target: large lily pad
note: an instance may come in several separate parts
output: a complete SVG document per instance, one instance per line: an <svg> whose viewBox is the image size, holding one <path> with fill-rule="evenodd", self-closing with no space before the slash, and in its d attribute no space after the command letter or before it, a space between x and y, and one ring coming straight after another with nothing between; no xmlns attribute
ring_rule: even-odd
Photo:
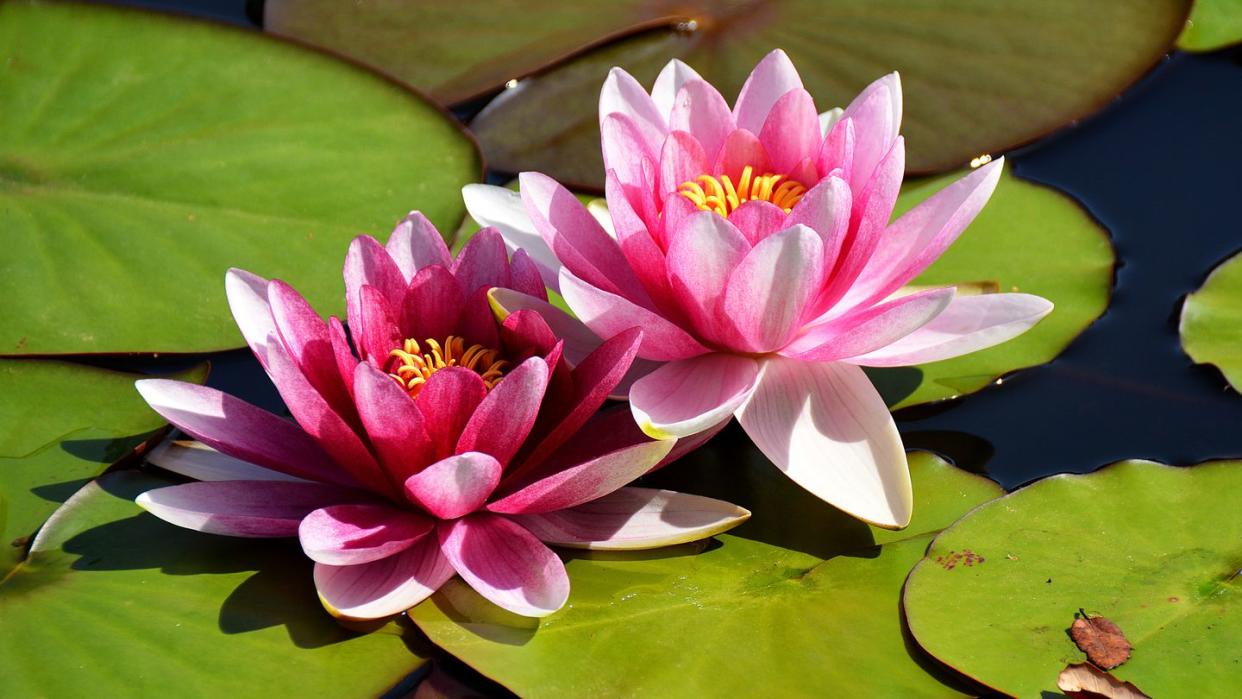
<svg viewBox="0 0 1242 699"><path fill-rule="evenodd" d="M489 605L463 584L452 583L410 615L433 642L489 677L523 696L857 695L956 696L962 688L944 683L907 648L900 622L897 593L910 567L920 558L932 535L970 508L1001 493L994 483L958 470L925 453L911 456L917 502L914 523L902 533L873 529L838 512L794 486L732 430L720 439L744 442L701 450L687 461L657 474L656 484L729 498L754 510L754 518L733 533L707 543L632 554L574 553L567 562L572 592L565 609L541 621L520 619Z"/></svg>
<svg viewBox="0 0 1242 699"><path fill-rule="evenodd" d="M1242 462L1217 462L1184 469L1130 460L1084 476L1054 476L985 505L940 534L911 575L904 594L905 613L916 641L939 660L1008 695L1037 698L1056 689L1057 674L1069 663L1084 659L1066 632L1078 610L1116 622L1134 647L1132 658L1111 672L1153 696L1236 697L1242 657L1242 523L1236 495L1242 487ZM977 556L974 566L960 563Z"/></svg>
<svg viewBox="0 0 1242 699"><path fill-rule="evenodd" d="M871 374L892 406L903 407L977 391L1008 372L1050 361L1107 309L1116 259L1106 231L1073 200L1052 188L1020 180L1006 172L985 209L951 248L914 283L932 285L985 281L995 282L1001 292L1018 291L1042 296L1054 302L1055 310L1028 333L988 350L911 369L876 370ZM938 178L906 182L898 204L899 214L962 175L958 173Z"/></svg>
<svg viewBox="0 0 1242 699"><path fill-rule="evenodd" d="M1216 365L1236 391L1242 391L1242 255L1235 255L1211 272L1204 284L1199 290L1188 295L1183 306L1179 327L1182 345L1187 354L1197 363Z"/></svg>
<svg viewBox="0 0 1242 699"><path fill-rule="evenodd" d="M410 209L422 209L444 231L454 230L463 213L459 187L478 177L480 165L475 148L456 123L431 104L391 82L320 53L239 29L137 11L90 5L12 1L0 4L0 231L6 247L0 262L0 295L5 299L0 354L214 351L243 345L224 299L223 275L232 265L290 281L323 312L338 312L344 307L340 267L349 239L360 232L384 233Z"/></svg>
<svg viewBox="0 0 1242 699"><path fill-rule="evenodd" d="M392 625L361 637L338 626L318 603L311 579L311 565L292 541L250 540L211 536L177 528L142 512L131 500L138 492L170 482L133 471L118 471L88 484L62 507L35 540L29 559L0 583L0 695L15 697L132 696L203 697L277 695L304 697L378 696L422 663L408 628Z"/></svg>
<svg viewBox="0 0 1242 699"><path fill-rule="evenodd" d="M1177 48L1189 51L1212 51L1242 42L1242 0L1195 0L1187 23L1177 42Z"/></svg>
<svg viewBox="0 0 1242 699"><path fill-rule="evenodd" d="M27 360L0 360L0 571L2 578L24 557L30 537L64 500L110 465L134 451L167 423L149 408L134 389L133 382L142 376L58 362ZM172 377L200 383L207 377L205 364Z"/></svg>
<svg viewBox="0 0 1242 699"><path fill-rule="evenodd" d="M892 70L901 71L906 93L909 164L913 171L938 171L960 166L982 152L996 152L1033 139L1103 106L1156 62L1180 33L1188 10L1188 0L1060 0L1032 3L1019 0L934 0L912 4L906 0L656 0L620 0L608 3L510 2L496 0L413 9L399 0L382 0L345 6L331 0L268 0L264 25L271 31L303 39L354 56L451 103L497 88L508 80L540 73L498 99L473 123L489 163L502 171L540 170L567 182L599 187L603 177L596 112L599 89L610 66L623 65L647 86L670 57L685 59L731 98L758 59L775 47L786 49L823 109L844 104L866 84ZM558 64L558 59L600 44L605 45Z"/></svg>

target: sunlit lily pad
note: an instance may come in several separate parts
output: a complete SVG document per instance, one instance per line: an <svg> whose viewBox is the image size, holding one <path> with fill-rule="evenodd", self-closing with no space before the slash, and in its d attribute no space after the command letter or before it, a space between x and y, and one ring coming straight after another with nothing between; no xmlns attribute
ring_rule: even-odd
<svg viewBox="0 0 1242 699"><path fill-rule="evenodd" d="M321 609L311 581L311 565L293 541L235 539L196 533L160 521L131 502L137 493L169 481L122 470L87 485L62 507L35 540L30 559L0 583L0 695L14 697L143 696L214 697L271 695L305 697L379 696L422 663L407 629L392 625L362 637L341 628Z"/></svg>
<svg viewBox="0 0 1242 699"><path fill-rule="evenodd" d="M981 507L938 536L922 562L912 571L903 600L910 629L919 644L941 661L1006 694L1034 698L1056 691L1057 674L1068 664L1084 659L1066 632L1079 610L1108 618L1120 628L1134 648L1131 658L1111 672L1155 697L1235 697L1242 660L1242 523L1237 498L1242 486L1242 462L1216 462L1185 469L1132 460L1083 476L1053 476Z"/></svg>
<svg viewBox="0 0 1242 699"><path fill-rule="evenodd" d="M1177 41L1177 48L1189 51L1212 51L1242 42L1242 0L1195 0L1185 28Z"/></svg>
<svg viewBox="0 0 1242 699"><path fill-rule="evenodd" d="M354 56L451 103L489 91L511 79L541 73L499 99L474 124L489 164L504 171L540 170L566 181L601 187L603 175L596 112L600 87L609 67L621 64L647 86L670 57L685 59L732 100L754 63L774 47L787 50L823 109L843 105L867 83L895 69L902 73L906 97L909 164L915 172L959 167L981 152L996 152L1030 140L1100 108L1159 60L1182 30L1189 0L997 2L945 0L913 6L906 0L675 1L623 0L608 3L504 2L497 0L413 7L399 0L344 5L330 0L268 0L264 24L270 31L296 37ZM603 43L602 47L557 64L560 58Z"/></svg>
<svg viewBox="0 0 1242 699"><path fill-rule="evenodd" d="M479 159L471 142L440 109L393 83L331 57L258 34L207 23L102 6L13 1L0 4L0 232L6 247L0 259L0 294L5 300L4 322L0 324L0 354L211 351L243 345L224 300L224 274L231 265L289 280L324 312L338 312L343 296L339 262L350 239L361 231L384 235L409 209L422 209L443 230L452 231L464 213L458 189L479 176Z"/></svg>
<svg viewBox="0 0 1242 699"><path fill-rule="evenodd" d="M134 389L133 382L141 376L58 362L27 360L0 360L0 578L24 557L30 537L64 500L111 464L131 453L167 423L149 408ZM204 364L174 377L201 383L207 375Z"/></svg>
<svg viewBox="0 0 1242 699"><path fill-rule="evenodd" d="M1199 290L1188 295L1183 306L1180 323L1181 346L1196 363L1216 365L1236 391L1242 391L1242 255L1236 255L1213 270Z"/></svg>
<svg viewBox="0 0 1242 699"><path fill-rule="evenodd" d="M901 533L871 528L823 504L784 478L735 431L728 431L712 446L656 475L656 484L727 498L756 513L749 523L710 542L643 554L574 553L567 562L572 588L565 609L542 620L526 620L498 611L464 585L452 583L410 615L435 644L522 696L681 696L750 695L957 696L959 690L925 669L905 645L896 604L902 581L935 533L975 505L1000 495L999 487L985 479L962 472L925 453L910 456L917 501L913 525Z"/></svg>

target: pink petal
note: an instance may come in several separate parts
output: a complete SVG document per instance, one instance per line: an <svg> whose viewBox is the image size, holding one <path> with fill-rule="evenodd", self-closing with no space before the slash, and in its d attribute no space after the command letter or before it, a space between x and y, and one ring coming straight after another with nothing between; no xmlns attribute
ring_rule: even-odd
<svg viewBox="0 0 1242 699"><path fill-rule="evenodd" d="M489 287L479 287L462 305L455 334L462 336L467 346L479 344L487 348L498 348L501 344L499 329L489 302Z"/></svg>
<svg viewBox="0 0 1242 699"><path fill-rule="evenodd" d="M728 278L752 249L746 237L733 223L713 212L701 211L685 218L671 239L667 259L668 279L673 295L701 335L717 341L725 340L727 335L719 329L720 323L717 314L717 302L724 293Z"/></svg>
<svg viewBox="0 0 1242 699"><path fill-rule="evenodd" d="M487 388L478 374L471 370L460 367L449 367L437 371L429 378L414 402L423 416L423 423L431 443L431 461L438 461L455 453L455 448L462 433L473 413L486 396Z"/></svg>
<svg viewBox="0 0 1242 699"><path fill-rule="evenodd" d="M272 316L284 346L305 377L339 415L351 419L355 413L352 398L339 370L336 356L326 323L296 290L280 280L272 280L267 287Z"/></svg>
<svg viewBox="0 0 1242 699"><path fill-rule="evenodd" d="M739 94L734 111L738 128L746 129L754 133L759 133L777 101L792 90L803 88L803 84L792 62L783 50L775 49L766 55L754 68L744 84Z"/></svg>
<svg viewBox="0 0 1242 699"><path fill-rule="evenodd" d="M638 327L643 329L644 337L638 356L648 359L664 361L691 357L706 353L707 349L691 336L662 317L619 296L597 288L579 279L566 269L561 272L561 288L563 297L579 318L599 337L609 338L631 328Z"/></svg>
<svg viewBox="0 0 1242 699"><path fill-rule="evenodd" d="M777 232L788 227L786 223L787 215L783 209L769 202L761 200L752 200L744 203L729 215L728 221L739 229L743 234L748 242L748 248Z"/></svg>
<svg viewBox="0 0 1242 699"><path fill-rule="evenodd" d="M419 270L405 291L398 323L402 337L417 339L420 343L430 338L442 343L448 335L457 334L460 312L466 297L456 277L447 269L438 265L433 265Z"/></svg>
<svg viewBox="0 0 1242 699"><path fill-rule="evenodd" d="M229 536L259 538L296 536L301 519L318 508L358 499L360 494L339 487L316 483L271 481L229 481L197 482L146 491L136 498L137 504L161 519L178 526L202 532Z"/></svg>
<svg viewBox="0 0 1242 699"><path fill-rule="evenodd" d="M846 308L868 304L892 294L927 268L950 246L973 220L992 195L1002 171L1002 158L981 167L938 192L896 220L884 232L856 282L838 305Z"/></svg>
<svg viewBox="0 0 1242 699"><path fill-rule="evenodd" d="M565 356L572 364L577 364L599 346L602 340L589 329L585 324L544 300L508 289L496 288L489 291L489 299L493 312L502 323L512 315L524 310L530 310L539 314L555 336L563 340Z"/></svg>
<svg viewBox="0 0 1242 699"><path fill-rule="evenodd" d="M317 562L335 566L358 565L389 557L409 548L417 541L432 531L435 523L425 516L396 509L386 504L346 504L328 506L310 512L301 522L297 532L303 550L309 558Z"/></svg>
<svg viewBox="0 0 1242 699"><path fill-rule="evenodd" d="M750 357L718 353L668 363L636 382L630 392L630 406L636 421L644 433L656 439L689 436L708 429L727 419L751 395L759 370L759 363Z"/></svg>
<svg viewBox="0 0 1242 699"><path fill-rule="evenodd" d="M453 268L453 273L465 295L469 296L479 289L497 286L509 286L510 278L508 256L503 238L495 228L488 227L480 230L469 240L459 254Z"/></svg>
<svg viewBox="0 0 1242 699"><path fill-rule="evenodd" d="M821 288L823 245L818 234L806 226L798 225L762 240L750 251L731 274L723 301L724 314L732 321L744 342L742 349L757 352L767 352L783 346L797 329L805 309Z"/></svg>
<svg viewBox="0 0 1242 699"><path fill-rule="evenodd" d="M659 114L667 121L671 115L676 97L685 83L694 80L702 80L701 76L692 68L678 59L672 59L663 68L655 81L652 91L652 99Z"/></svg>
<svg viewBox="0 0 1242 699"><path fill-rule="evenodd" d="M656 196L664 197L677 191L681 184L706 174L709 163L705 150L694 136L684 131L672 131L664 142L659 161L659 172L656 190Z"/></svg>
<svg viewBox="0 0 1242 699"><path fill-rule="evenodd" d="M645 162L654 162L658 156L659 151L650 149L638 126L626 115L614 112L606 116L601 123L601 146L605 170L614 170L623 184L632 187L649 186L649 179L645 175Z"/></svg>
<svg viewBox="0 0 1242 699"><path fill-rule="evenodd" d="M817 113L811 95L804 89L798 88L788 92L777 100L759 132L759 139L767 153L774 170L779 173L789 173L800 162L817 154L821 144Z"/></svg>
<svg viewBox="0 0 1242 699"><path fill-rule="evenodd" d="M843 118L838 120L825 137L816 158L816 167L821 176L826 176L830 174L838 174L847 179L851 186L855 186L850 176L853 170L853 161L856 137L853 119ZM856 185L861 188L866 182Z"/></svg>
<svg viewBox="0 0 1242 699"><path fill-rule="evenodd" d="M661 225L657 228L649 228L655 240L663 249L667 248L673 233L682 225L685 219L702 210L678 193L672 193L662 198Z"/></svg>
<svg viewBox="0 0 1242 699"><path fill-rule="evenodd" d="M510 262L511 280L511 288L523 293L545 300L547 299L546 287L538 267L525 250L519 249L514 251Z"/></svg>
<svg viewBox="0 0 1242 699"><path fill-rule="evenodd" d="M416 473L438 458L422 413L396 380L367 363L360 363L356 368L355 383L358 409L370 443L379 457L380 462L392 483L403 483L411 474Z"/></svg>
<svg viewBox="0 0 1242 699"><path fill-rule="evenodd" d="M457 453L482 452L495 458L501 466L507 465L528 435L537 418L549 378L549 367L541 357L531 357L510 371L489 393L474 411L463 431L456 447Z"/></svg>
<svg viewBox="0 0 1242 699"><path fill-rule="evenodd" d="M542 514L514 515L513 519L545 543L567 547L600 550L640 550L680 544L704 539L727 531L747 520L751 512L727 502L700 496L647 488L625 487L599 499L576 507Z"/></svg>
<svg viewBox="0 0 1242 699"><path fill-rule="evenodd" d="M919 329L899 340L872 352L851 358L850 363L868 366L904 366L944 360L997 345L1023 333L1053 310L1052 303L1038 296L1006 293L956 297L938 317Z"/></svg>
<svg viewBox="0 0 1242 699"><path fill-rule="evenodd" d="M347 321L351 328L361 327L361 289L365 286L373 286L391 307L398 308L404 295L406 283L402 273L385 248L372 237L364 235L356 237L351 243L346 258L343 271L345 280L347 313Z"/></svg>
<svg viewBox="0 0 1242 699"><path fill-rule="evenodd" d="M190 440L177 440L160 443L146 458L147 463L177 474L199 481L263 480L307 482L303 479L241 460L218 451L201 442Z"/></svg>
<svg viewBox="0 0 1242 699"><path fill-rule="evenodd" d="M482 226L495 228L499 231L511 251L523 251L536 266L546 287L556 290L561 263L535 228L528 215L519 193L502 187L478 184L469 184L462 188L462 196L470 216Z"/></svg>
<svg viewBox="0 0 1242 699"><path fill-rule="evenodd" d="M335 315L329 319L329 338L338 373L349 394L353 395L353 376L358 360L353 353L343 325Z"/></svg>
<svg viewBox="0 0 1242 699"><path fill-rule="evenodd" d="M660 113L651 97L631 75L621 68L615 67L610 70L601 91L599 106L599 118L601 122L611 113L620 113L629 117L646 145L649 152L655 152L659 149L667 131L667 123L665 117Z"/></svg>
<svg viewBox="0 0 1242 699"><path fill-rule="evenodd" d="M452 258L443 238L431 222L420 211L412 211L398 224L390 236L385 246L388 253L401 273L406 283L412 280L418 270L431 265L452 266Z"/></svg>
<svg viewBox="0 0 1242 699"><path fill-rule="evenodd" d="M732 113L724 99L712 85L703 80L690 80L683 84L677 96L669 120L669 131L685 131L692 135L702 146L708 162L715 162L716 156L728 134L736 128Z"/></svg>
<svg viewBox="0 0 1242 699"><path fill-rule="evenodd" d="M639 213L632 206L624 188L614 171L609 171L606 176L605 190L608 201L608 208L618 243L629 265L657 307L670 302L671 294L665 274L665 257Z"/></svg>
<svg viewBox="0 0 1242 699"><path fill-rule="evenodd" d="M135 387L153 410L194 438L230 456L300 478L311 480L348 484L352 482L313 439L298 426L241 400L214 389L183 382L161 379L145 379L135 382Z"/></svg>
<svg viewBox="0 0 1242 699"><path fill-rule="evenodd" d="M799 224L808 226L819 234L824 245L824 256L822 264L825 269L831 269L835 262L848 232L852 205L852 197L847 184L840 177L830 176L822 180L805 194L790 212L785 223L787 227Z"/></svg>
<svg viewBox="0 0 1242 699"><path fill-rule="evenodd" d="M480 594L495 604L516 614L535 617L545 616L560 609L568 598L569 582L564 566L556 555L529 532L517 524L503 517L485 513L479 513L441 525L438 529L442 551L462 578Z"/></svg>
<svg viewBox="0 0 1242 699"><path fill-rule="evenodd" d="M261 364L266 368L268 347L269 343L277 341L278 335L272 315L267 292L268 280L243 270L232 268L226 274L225 280L226 294L232 314L244 338Z"/></svg>
<svg viewBox="0 0 1242 699"><path fill-rule="evenodd" d="M745 167L750 165L753 174L760 175L771 171L768 155L758 137L750 131L740 127L728 135L716 158L713 173L727 175L734 183L738 182Z"/></svg>
<svg viewBox="0 0 1242 699"><path fill-rule="evenodd" d="M860 368L840 363L814 363L776 358L766 361L752 397L736 414L741 424L758 448L784 473L815 496L860 519L884 528L900 528L909 524L913 503L908 467L900 436L885 404Z"/></svg>
<svg viewBox="0 0 1242 699"><path fill-rule="evenodd" d="M575 196L555 181L545 175L527 172L519 176L523 201L534 224L567 270L596 286L621 295L644 305L648 300L644 291L630 269L616 242L599 224Z"/></svg>
<svg viewBox="0 0 1242 699"><path fill-rule="evenodd" d="M386 364L391 350L401 347L402 333L394 317L394 310L381 292L368 285L364 285L359 292L360 303L358 324L351 327L355 344L361 357L380 366Z"/></svg>
<svg viewBox="0 0 1242 699"><path fill-rule="evenodd" d="M817 325L808 326L802 335L780 352L784 355L805 361L834 361L862 355L889 346L926 325L943 312L953 300L955 288L947 287L918 292Z"/></svg>
<svg viewBox="0 0 1242 699"><path fill-rule="evenodd" d="M479 509L495 489L500 481L503 466L490 455L477 452L464 452L443 459L410 476L405 483L405 492L410 501L420 506L435 517L444 520L456 519Z"/></svg>
<svg viewBox="0 0 1242 699"><path fill-rule="evenodd" d="M843 111L842 120L849 119L854 123L855 141L852 166L848 179L852 189L860 189L869 181L875 168L892 148L899 134L902 116L902 93L899 75L895 71L875 81L861 92Z"/></svg>
<svg viewBox="0 0 1242 699"><path fill-rule="evenodd" d="M347 619L362 620L377 619L401 613L426 599L454 575L453 567L441 552L437 536L424 536L408 549L390 557L359 565L338 566L316 563L314 570L314 582L323 605L335 616Z"/></svg>

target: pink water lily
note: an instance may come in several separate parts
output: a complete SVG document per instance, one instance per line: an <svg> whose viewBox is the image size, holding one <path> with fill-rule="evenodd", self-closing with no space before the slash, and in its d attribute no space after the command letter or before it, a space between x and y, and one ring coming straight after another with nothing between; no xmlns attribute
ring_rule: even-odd
<svg viewBox="0 0 1242 699"><path fill-rule="evenodd" d="M704 538L742 523L750 513L722 501L625 484L695 445L692 439L674 445L643 436L625 409L597 410L629 368L642 339L641 330L618 333L572 366L562 356L562 344L536 312L517 312L498 324L488 307L487 290L496 286L544 297L544 287L524 252L509 258L496 231L481 231L454 261L432 224L416 212L399 225L385 247L366 235L353 241L344 266L351 342L339 318L324 321L290 285L233 269L225 279L229 301L241 332L279 391L296 424L214 389L168 380L140 380L138 389L153 409L201 443L163 448L152 461L200 481L153 490L139 496L138 504L165 521L200 531L242 537L298 537L307 556L315 561L314 581L325 608L344 619L372 619L397 614L418 603L456 574L493 603L519 614L541 617L563 606L570 586L562 560L545 544L598 549L648 548Z"/></svg>
<svg viewBox="0 0 1242 699"><path fill-rule="evenodd" d="M904 142L899 133L903 102L897 74L887 75L866 88L847 108L818 114L790 59L778 49L758 63L731 109L719 92L679 60L668 63L649 94L625 70L611 70L599 101L608 211L585 208L556 181L535 172L520 175L520 195L497 187L469 185L463 193L473 217L500 230L510 247L527 251L547 285L559 291L581 322L599 338L614 338L638 326L643 332L629 396L634 416L646 433L657 438L684 436L718 428L734 414L766 457L809 492L862 519L886 527L903 527L911 520L912 496L906 456L888 409L860 368L911 365L946 359L1001 343L1029 329L1053 307L1044 298L1016 293L957 296L953 286L903 293L903 287L939 257L985 205L1001 174L1002 160L981 167L890 223L904 171ZM567 339L582 336L573 319L521 293L496 292L493 300L500 309L538 308ZM590 343L565 350L583 353Z"/></svg>

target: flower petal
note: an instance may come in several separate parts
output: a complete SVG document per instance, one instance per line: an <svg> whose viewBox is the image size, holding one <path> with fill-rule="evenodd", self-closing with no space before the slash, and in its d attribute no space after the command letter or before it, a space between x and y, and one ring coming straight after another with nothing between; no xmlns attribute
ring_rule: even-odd
<svg viewBox="0 0 1242 699"><path fill-rule="evenodd" d="M685 131L692 135L702 146L707 162L714 163L717 155L728 134L736 128L732 113L727 103L714 86L703 80L689 80L683 84L677 95L669 120L669 131Z"/></svg>
<svg viewBox="0 0 1242 699"><path fill-rule="evenodd" d="M382 293L369 285L364 285L359 292L360 304L358 324L350 327L361 358L380 366L387 362L390 351L401 346L402 334L393 311L400 311L400 306L395 308L390 305Z"/></svg>
<svg viewBox="0 0 1242 699"><path fill-rule="evenodd" d="M439 519L446 520L456 519L479 509L496 488L501 479L502 465L492 456L478 452L465 452L445 458L409 477L405 483L405 492L410 501L420 506Z"/></svg>
<svg viewBox="0 0 1242 699"><path fill-rule="evenodd" d="M456 334L466 296L456 277L447 268L433 264L418 271L405 292L398 321L401 337L412 338L422 342L430 337L442 342L447 335Z"/></svg>
<svg viewBox="0 0 1242 699"><path fill-rule="evenodd" d="M452 258L443 238L433 224L420 211L411 211L395 228L384 247L401 273L406 283L412 280L417 271L425 267L435 264L450 268L452 264Z"/></svg>
<svg viewBox="0 0 1242 699"><path fill-rule="evenodd" d="M361 293L364 286L374 287L392 309L399 308L406 289L406 280L386 249L370 236L363 235L355 238L349 246L343 269L346 292L347 321L351 329L361 327L362 302Z"/></svg>
<svg viewBox="0 0 1242 699"><path fill-rule="evenodd" d="M746 129L754 133L759 133L775 104L784 96L792 90L802 88L803 84L792 62L783 50L775 49L769 53L755 66L742 87L735 105L734 112L738 128Z"/></svg>
<svg viewBox="0 0 1242 699"><path fill-rule="evenodd" d="M671 115L676 97L685 83L694 80L702 80L701 76L692 68L678 59L672 59L663 67L653 86L652 93L652 99L658 111L667 122Z"/></svg>
<svg viewBox="0 0 1242 699"><path fill-rule="evenodd" d="M655 194L661 198L677 191L682 183L693 180L699 176L707 173L707 168L710 162L703 147L693 135L684 131L672 131L664 142L660 151L658 177Z"/></svg>
<svg viewBox="0 0 1242 699"><path fill-rule="evenodd" d="M823 242L824 252L822 264L825 269L831 269L836 261L849 229L852 204L852 195L845 181L834 175L822 180L807 192L793 208L785 222L786 228L799 224L808 226L819 234Z"/></svg>
<svg viewBox="0 0 1242 699"><path fill-rule="evenodd" d="M684 219L673 236L667 253L667 270L669 283L672 293L701 336L720 342L728 338L718 315L718 301L725 291L730 274L740 265L751 249L747 236L728 220L711 211L699 211Z"/></svg>
<svg viewBox="0 0 1242 699"><path fill-rule="evenodd" d="M842 363L814 363L783 359L766 360L753 396L736 412L740 423L759 449L790 478L817 497L862 520L886 528L902 528L909 524L913 501L908 465L899 434L884 402L860 368Z"/></svg>
<svg viewBox="0 0 1242 699"><path fill-rule="evenodd" d="M875 81L861 92L844 110L841 119L851 119L854 125L855 139L851 169L848 173L848 181L853 189L860 190L868 182L878 164L892 148L900 131L902 115L902 92L899 74L893 72Z"/></svg>
<svg viewBox="0 0 1242 699"><path fill-rule="evenodd" d="M538 269L545 286L554 290L558 289L558 274L562 265L535 227L527 213L519 193L502 187L479 184L468 184L463 187L462 194L466 207L472 218L482 226L493 227L499 231L511 251L523 250Z"/></svg>
<svg viewBox="0 0 1242 699"><path fill-rule="evenodd" d="M771 163L776 172L787 173L793 170L802 160L815 157L821 144L818 117L811 95L805 89L797 88L781 96L772 107L758 135Z"/></svg>
<svg viewBox="0 0 1242 699"><path fill-rule="evenodd" d="M719 353L713 353L694 358L667 363L636 382L630 391L630 405L635 420L642 431L653 438L685 437L705 430L727 419L749 396L754 389L760 363L750 357Z"/></svg>
<svg viewBox="0 0 1242 699"><path fill-rule="evenodd" d="M545 543L573 548L600 550L641 550L696 541L722 533L746 521L752 513L728 502L700 496L647 488L625 487L597 500L571 508L542 514L514 515L513 519Z"/></svg>
<svg viewBox="0 0 1242 699"><path fill-rule="evenodd" d="M346 504L324 507L311 512L300 522L298 536L303 550L309 558L319 563L339 566L364 564L398 554L432 531L435 522L425 516L397 509L387 504Z"/></svg>
<svg viewBox="0 0 1242 699"><path fill-rule="evenodd" d="M603 341L582 322L544 300L511 289L495 288L488 293L490 305L498 320L502 323L511 315L523 310L532 310L539 314L555 336L564 342L565 357L572 364L577 364L599 346Z"/></svg>
<svg viewBox="0 0 1242 699"><path fill-rule="evenodd" d="M817 325L806 327L805 333L781 351L783 355L806 361L824 362L840 360L879 350L896 342L926 325L943 312L954 299L955 287L945 287L918 292Z"/></svg>
<svg viewBox="0 0 1242 699"><path fill-rule="evenodd" d="M617 66L610 70L602 88L599 103L599 118L601 122L611 113L622 113L630 118L647 146L650 152L658 151L667 131L667 122L665 116L661 114L652 98L640 84L626 71Z"/></svg>
<svg viewBox="0 0 1242 699"><path fill-rule="evenodd" d="M304 479L256 465L222 453L201 442L189 440L162 441L146 458L147 463L177 474L199 481L260 480L306 482Z"/></svg>
<svg viewBox="0 0 1242 699"><path fill-rule="evenodd" d="M422 413L404 389L391 377L367 363L359 363L355 375L355 387L358 409L369 440L391 482L396 484L403 483L411 475L438 459Z"/></svg>
<svg viewBox="0 0 1242 699"><path fill-rule="evenodd" d="M752 173L763 174L772 170L767 153L757 136L743 127L729 133L716 158L712 173L727 175L735 183L739 182L741 174L746 166L751 166Z"/></svg>
<svg viewBox="0 0 1242 699"><path fill-rule="evenodd" d="M135 387L153 410L192 437L230 456L299 478L310 480L349 484L353 482L325 452L315 440L295 424L218 390L189 383L162 379L143 379L135 382Z"/></svg>
<svg viewBox="0 0 1242 699"><path fill-rule="evenodd" d="M819 123L821 136L826 138L828 134L835 125L842 117L844 109L838 107L826 111L819 114Z"/></svg>
<svg viewBox="0 0 1242 699"><path fill-rule="evenodd" d="M280 338L285 348L305 377L337 413L351 420L355 413L352 398L340 373L327 324L298 292L281 280L272 280L267 287L272 316Z"/></svg>
<svg viewBox="0 0 1242 699"><path fill-rule="evenodd" d="M547 299L546 287L538 267L525 250L520 249L513 251L510 263L511 281L511 288L523 293L545 300Z"/></svg>
<svg viewBox="0 0 1242 699"><path fill-rule="evenodd" d="M317 563L314 569L314 580L321 602L330 613L339 618L358 620L377 619L401 613L423 601L454 576L453 567L441 552L437 537L425 536L408 549L393 556L361 565L339 566Z"/></svg>
<svg viewBox="0 0 1242 699"><path fill-rule="evenodd" d="M569 581L563 564L557 556L534 536L519 525L503 517L485 513L478 513L442 525L438 528L441 550L464 580L481 595L501 607L519 615L536 617L545 616L560 609L569 597Z"/></svg>
<svg viewBox="0 0 1242 699"><path fill-rule="evenodd" d="M665 255L656 242L643 219L631 204L625 188L617 177L615 171L610 170L606 175L605 190L608 202L608 212L612 222L618 243L629 265L658 309L671 302L671 294L665 272Z"/></svg>
<svg viewBox="0 0 1242 699"><path fill-rule="evenodd" d="M686 358L706 353L708 350L690 335L661 316L626 299L593 286L581 280L567 270L561 270L561 292L567 303L581 320L599 337L609 338L631 328L640 327L645 332L639 352L640 357L655 360L668 360Z"/></svg>
<svg viewBox="0 0 1242 699"><path fill-rule="evenodd" d="M654 178L649 175L653 172L653 166L659 155L659 150L650 150L638 127L631 118L624 114L614 112L606 116L600 124L601 136L601 147L605 171L614 170L623 184L629 187L649 187Z"/></svg>
<svg viewBox="0 0 1242 699"><path fill-rule="evenodd" d="M767 352L783 346L797 329L806 308L821 288L823 245L818 233L804 225L797 225L762 240L746 255L731 273L722 303L724 314L732 321L744 344L743 349L756 352Z"/></svg>
<svg viewBox="0 0 1242 699"><path fill-rule="evenodd" d="M359 499L358 492L318 483L265 481L227 481L197 482L155 489L141 494L136 499L137 504L159 518L178 526L202 532L229 536L259 538L296 536L301 519L318 508Z"/></svg>
<svg viewBox="0 0 1242 699"><path fill-rule="evenodd" d="M476 372L460 367L448 367L437 371L429 378L414 402L423 416L423 423L430 439L432 450L431 462L453 455L460 436L475 410L484 399L487 393L486 385Z"/></svg>
<svg viewBox="0 0 1242 699"><path fill-rule="evenodd" d="M279 340L268 299L267 287L269 283L267 279L243 270L231 267L226 274L225 280L226 294L232 314L243 336L262 366L267 367L268 343Z"/></svg>
<svg viewBox="0 0 1242 699"><path fill-rule="evenodd" d="M728 215L728 221L740 230L748 243L748 248L787 227L786 222L788 216L783 209L767 201L761 200L751 200L744 203Z"/></svg>
<svg viewBox="0 0 1242 699"><path fill-rule="evenodd" d="M452 269L464 295L468 297L481 288L510 285L510 278L508 256L503 238L495 228L486 227L476 232L459 253Z"/></svg>
<svg viewBox="0 0 1242 699"><path fill-rule="evenodd" d="M510 371L489 393L473 412L456 445L456 453L482 452L495 458L502 467L506 466L525 440L538 416L549 378L550 368L541 357L531 357Z"/></svg>
<svg viewBox="0 0 1242 699"><path fill-rule="evenodd" d="M944 360L997 345L1023 333L1052 311L1054 304L1040 297L1026 294L1006 293L957 297L933 320L909 335L880 349L849 359L850 363L868 366L904 366Z"/></svg>

